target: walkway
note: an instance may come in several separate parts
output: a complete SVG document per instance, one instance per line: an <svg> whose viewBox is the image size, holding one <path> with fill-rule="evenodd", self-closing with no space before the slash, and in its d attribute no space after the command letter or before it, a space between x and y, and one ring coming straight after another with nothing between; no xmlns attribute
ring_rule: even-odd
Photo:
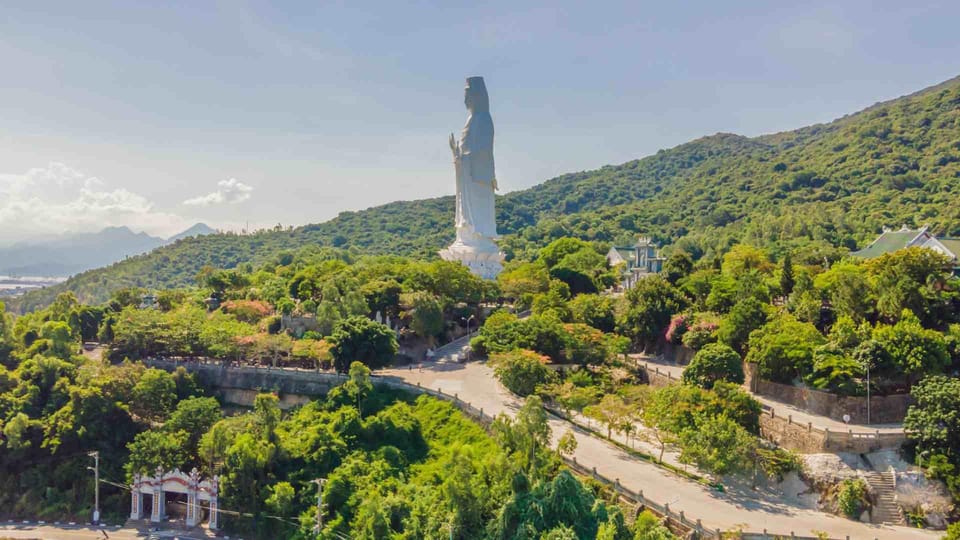
<svg viewBox="0 0 960 540"><path fill-rule="evenodd" d="M595 467L598 473L612 479L619 479L624 486L635 491L642 491L648 499L670 505L671 510L685 512L688 516L701 519L705 527L724 530L739 529L754 531L768 530L781 534L795 533L800 536L813 536L815 531L827 531L832 538L879 539L937 539L941 533L896 526L865 524L812 510L790 502L794 497L733 487L723 494L678 476L646 461L636 458L613 445L593 436L556 417L550 417L554 443L568 430L573 430L578 443L575 455L577 462L589 468ZM506 391L495 379L491 369L482 363L429 364L421 370L397 369L380 371L376 374L452 394L482 410L485 414L514 413L522 404L521 400Z"/></svg>
<svg viewBox="0 0 960 540"><path fill-rule="evenodd" d="M778 417L792 416L793 422L802 425L812 423L813 427L838 432L844 432L851 430L855 433L889 433L898 434L903 432L902 424L848 424L825 416L817 415L767 396L750 393L767 409L773 409ZM640 364L648 364L651 369L656 368L662 373L669 373L672 378L680 380L684 367L655 357L632 354L628 356Z"/></svg>

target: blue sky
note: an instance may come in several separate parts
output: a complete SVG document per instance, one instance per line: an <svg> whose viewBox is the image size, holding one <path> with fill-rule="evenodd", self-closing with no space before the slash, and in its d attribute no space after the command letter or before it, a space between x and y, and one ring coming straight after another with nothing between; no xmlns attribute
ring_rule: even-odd
<svg viewBox="0 0 960 540"><path fill-rule="evenodd" d="M200 220L226 228L315 222L377 204L453 193L454 182L446 136L464 125L462 89L465 76L484 75L491 95L499 184L504 192L528 187L557 175L637 158L717 131L756 135L822 122L960 74L960 41L955 34L960 8L957 2L778 2L240 2L19 2L4 3L0 22L0 243L46 234L121 225L166 235Z"/></svg>

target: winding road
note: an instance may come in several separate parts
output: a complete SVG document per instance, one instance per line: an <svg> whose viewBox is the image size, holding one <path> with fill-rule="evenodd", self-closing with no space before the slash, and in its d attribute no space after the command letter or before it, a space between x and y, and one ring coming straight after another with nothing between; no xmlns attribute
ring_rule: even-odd
<svg viewBox="0 0 960 540"><path fill-rule="evenodd" d="M634 491L642 491L648 499L670 505L671 510L684 511L688 517L701 519L706 528L726 531L738 529L757 532L765 530L782 535L815 536L817 531L826 531L831 538L872 539L937 539L942 533L899 526L866 524L832 515L791 502L797 497L771 491L755 491L749 488L733 487L722 493L677 475L632 455L562 419L550 417L554 443L568 430L574 431L578 444L574 455L577 462L611 479L619 479L624 486ZM522 404L521 400L504 389L494 377L492 369L480 362L461 364L449 362L428 363L422 368L380 370L377 375L452 394L491 415L502 413L514 414Z"/></svg>

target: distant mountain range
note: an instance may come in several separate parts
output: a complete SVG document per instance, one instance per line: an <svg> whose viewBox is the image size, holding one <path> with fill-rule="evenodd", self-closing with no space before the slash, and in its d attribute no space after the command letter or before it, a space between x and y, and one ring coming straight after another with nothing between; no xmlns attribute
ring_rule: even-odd
<svg viewBox="0 0 960 540"><path fill-rule="evenodd" d="M67 277L90 269L109 265L131 256L142 254L182 239L216 233L213 229L201 222L167 239L134 232L127 227L108 227L99 232L74 234L33 242L25 242L0 249L0 275L25 276Z"/></svg>
<svg viewBox="0 0 960 540"><path fill-rule="evenodd" d="M539 247L560 236L572 236L609 245L630 244L642 233L669 249L682 248L696 257L713 257L739 241L769 248L773 253L794 252L794 262L808 264L836 257L871 242L884 226L927 225L938 235L960 236L960 76L904 97L883 102L828 123L753 138L724 133L703 137L631 162L566 174L524 190L497 197L497 226L503 237L499 244L508 257L531 258ZM328 222L242 235L227 233L187 239L114 264L75 275L65 282L28 293L7 307L23 312L50 304L59 292L71 291L84 302L104 302L113 291L126 287L156 289L191 286L202 267L233 268L246 262L255 265L277 260L278 255L308 246L350 249L360 253L432 257L453 240L454 196L396 202L355 212L344 212Z"/></svg>

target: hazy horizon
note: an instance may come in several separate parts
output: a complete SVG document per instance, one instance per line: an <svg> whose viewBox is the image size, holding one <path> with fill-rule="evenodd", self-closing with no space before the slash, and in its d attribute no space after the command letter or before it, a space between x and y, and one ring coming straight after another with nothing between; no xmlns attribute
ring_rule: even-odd
<svg viewBox="0 0 960 540"><path fill-rule="evenodd" d="M754 136L821 123L960 75L960 47L953 28L960 6L947 2L905 6L895 2L769 6L763 3L667 5L548 3L519 6L503 1L480 9L474 4L404 7L388 3L362 8L350 4L260 3L132 5L120 2L85 5L57 2L4 7L7 17L0 19L0 60L9 72L0 93L0 245L68 232L95 232L112 225L167 238L198 222L229 230L322 222L342 212L392 202L453 194L454 183L446 137L464 125L462 90L465 76L485 76L496 130L497 173L502 192L524 189L558 175L628 161L719 131Z"/></svg>

